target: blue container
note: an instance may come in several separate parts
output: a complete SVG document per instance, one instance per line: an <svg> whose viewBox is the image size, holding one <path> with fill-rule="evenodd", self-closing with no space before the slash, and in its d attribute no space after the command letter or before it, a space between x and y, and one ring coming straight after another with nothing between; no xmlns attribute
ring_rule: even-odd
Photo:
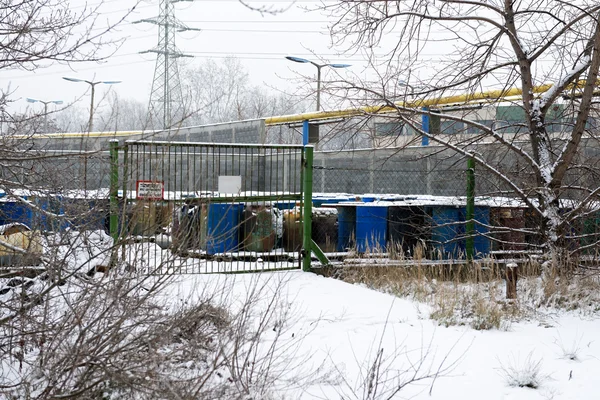
<svg viewBox="0 0 600 400"><path fill-rule="evenodd" d="M480 206L476 206L474 212L475 224L475 228L477 235L474 241L474 245L475 255L479 257L489 254L491 246L490 239L488 238L489 234L490 216L490 211L489 207Z"/></svg>
<svg viewBox="0 0 600 400"><path fill-rule="evenodd" d="M386 250L387 241L388 207L382 206L371 206L365 205L356 207L356 232L357 252L364 252L378 249L384 251Z"/></svg>
<svg viewBox="0 0 600 400"><path fill-rule="evenodd" d="M338 235L337 250L341 252L353 247L356 234L356 206L337 206L338 214Z"/></svg>
<svg viewBox="0 0 600 400"><path fill-rule="evenodd" d="M341 199L333 198L313 198L312 203L314 208L315 207L320 207L324 204L334 204L338 203L342 200Z"/></svg>
<svg viewBox="0 0 600 400"><path fill-rule="evenodd" d="M488 226L490 225L490 209L486 206L475 206L474 212L475 226L474 251L476 257L481 257L489 254L491 247L490 239L484 235L489 235L489 230ZM466 208L461 208L461 214L460 219L465 222L463 229L463 234L466 235ZM466 240L461 242L463 252L466 252Z"/></svg>
<svg viewBox="0 0 600 400"><path fill-rule="evenodd" d="M36 228L36 220L34 210L25 203L16 200L6 201L0 202L0 224L4 225L17 222L24 224L33 229Z"/></svg>
<svg viewBox="0 0 600 400"><path fill-rule="evenodd" d="M287 210L292 209L295 207L296 203L295 201L283 201L279 202L276 202L274 205L277 209L282 210Z"/></svg>
<svg viewBox="0 0 600 400"><path fill-rule="evenodd" d="M366 203L371 202L373 202L378 199L377 198L373 196L363 196L362 195L361 200Z"/></svg>
<svg viewBox="0 0 600 400"><path fill-rule="evenodd" d="M464 208L462 207L447 205L433 205L427 207L432 220L431 235L432 246L439 251L444 258L449 257L458 257L464 250L464 239L459 239L464 233Z"/></svg>
<svg viewBox="0 0 600 400"><path fill-rule="evenodd" d="M234 251L237 251L239 247L239 227L242 219L242 215L244 208L244 204L218 203L220 204L208 204L207 239L206 250L209 255Z"/></svg>

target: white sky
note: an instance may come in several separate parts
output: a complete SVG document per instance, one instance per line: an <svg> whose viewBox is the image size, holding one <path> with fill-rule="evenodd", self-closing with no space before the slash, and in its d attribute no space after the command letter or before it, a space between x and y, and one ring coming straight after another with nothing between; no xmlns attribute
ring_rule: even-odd
<svg viewBox="0 0 600 400"><path fill-rule="evenodd" d="M202 29L202 32L184 32L177 35L176 43L180 50L196 57L186 62L199 63L211 58L218 62L229 56L235 56L242 62L254 84L264 84L288 92L294 92L298 73L306 75L316 73L316 69L310 65L296 64L284 59L287 54L318 60L311 52L330 62L352 64L353 73L359 73L367 64L359 55L347 57L338 55L330 48L326 17L316 12L309 12L304 9L316 7L321 2L314 0L298 0L293 5L291 1L274 0L267 2L250 2L253 6L270 5L276 8L290 8L276 15L261 14L246 8L236 0L196 0L192 2L182 2L175 5L177 17L189 27ZM32 72L21 70L2 70L5 89L10 84L15 101L13 108L21 111L28 107L44 107L40 104L31 105L24 99L28 97L44 100L63 100L65 104L77 101L79 105L89 107L89 85L82 83L74 83L63 80L63 76L92 80L122 80L120 84L110 87L122 98L132 97L147 103L150 92L155 64L155 54L138 54L142 51L153 48L157 44L158 27L149 23L132 24L135 20L158 16L158 0L143 1L114 35L127 39L123 46L104 63L80 63L68 65L55 65ZM120 17L134 4L135 0L105 0L103 16L109 19ZM97 85L96 101L110 88L104 85ZM71 0L72 8L78 11L86 2L82 0ZM89 0L89 5L99 4L100 0Z"/></svg>
<svg viewBox="0 0 600 400"><path fill-rule="evenodd" d="M200 64L210 58L218 62L229 56L237 57L246 69L253 84L263 85L290 93L307 93L306 88L299 90L300 76L316 77L315 66L290 62L283 57L290 55L329 62L352 64L351 68L335 71L344 77L357 76L364 79L367 74L372 75L366 58L360 54L339 55L343 49L331 49L328 26L335 22L320 12L306 10L315 8L322 4L322 0L295 0L246 1L256 7L270 6L276 9L288 9L275 15L263 14L248 9L237 0L193 0L175 4L177 18L191 28L201 29L201 32L185 32L178 34L176 41L180 50L195 57L184 62ZM158 16L158 0L144 0L117 30L111 34L116 38L126 38L125 44L104 63L77 63L69 65L55 65L32 72L21 70L2 70L3 89L10 87L15 101L11 111L23 111L27 106L41 112L43 105L26 103L27 97L45 100L61 100L68 104L76 102L81 107L89 107L89 84L66 82L62 76L91 80L119 80L123 82L114 86L97 85L96 103L109 90L114 90L122 98L132 98L148 103L155 65L155 54L139 54L143 51L154 48L158 40L158 27L152 24L132 22ZM426 52L421 54L423 64L413 75L426 75L430 69L426 62L435 62L454 52L453 46L438 40L428 43ZM113 21L121 17L135 4L137 0L104 0L102 18ZM387 44L396 42L400 26L390 28L383 37L383 42L374 50L384 52ZM73 10L78 11L85 6L86 0L70 0ZM323 82L333 75L331 69L323 68ZM102 0L87 0L89 7L99 4ZM327 108L327 97L325 93L321 103ZM379 65L379 72L383 74L387 66ZM336 0L323 0L331 5ZM314 103L314 91L310 96Z"/></svg>

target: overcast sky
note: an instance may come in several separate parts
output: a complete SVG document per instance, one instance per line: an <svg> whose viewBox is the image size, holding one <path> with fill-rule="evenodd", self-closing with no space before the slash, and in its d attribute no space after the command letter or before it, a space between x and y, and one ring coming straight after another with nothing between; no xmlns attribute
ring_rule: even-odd
<svg viewBox="0 0 600 400"><path fill-rule="evenodd" d="M353 73L358 73L367 63L358 55L348 57L337 55L335 50L330 48L326 17L318 12L309 12L305 8L315 8L321 1L309 0L297 0L294 4L290 1L249 2L254 6L266 5L278 9L289 8L275 15L263 14L250 10L235 0L194 0L196 1L176 3L177 17L188 26L203 31L179 33L176 40L180 50L196 57L185 61L191 63L201 63L208 59L219 61L228 56L235 56L244 64L254 84L263 84L294 93L296 83L291 81L300 74L310 75L317 70L312 66L293 63L284 59L285 55L294 55L307 58L316 59L313 53L331 62L352 64ZM140 54L141 51L153 48L157 42L158 29L155 25L144 23L134 24L133 22L158 15L158 0L142 2L113 35L127 39L112 57L102 63L80 63L68 65L55 65L32 72L21 70L3 70L3 82L14 90L15 110L22 110L26 107L44 107L40 104L27 104L25 98L29 97L44 100L61 100L68 104L77 101L83 106L89 107L89 85L82 83L73 83L63 80L63 76L92 80L122 80L120 84L111 87L121 98L132 97L147 103L152 82L155 63L155 54ZM102 17L112 20L123 16L136 2L132 0L105 0ZM81 0L71 0L72 8L78 11L86 2ZM109 87L100 84L97 88L97 96L101 96ZM98 4L101 0L89 0L88 5Z"/></svg>

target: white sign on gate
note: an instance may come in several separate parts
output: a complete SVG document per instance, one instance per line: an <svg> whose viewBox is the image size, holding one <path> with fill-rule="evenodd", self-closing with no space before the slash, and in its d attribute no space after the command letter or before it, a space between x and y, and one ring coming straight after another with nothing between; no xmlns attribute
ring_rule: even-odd
<svg viewBox="0 0 600 400"><path fill-rule="evenodd" d="M154 181L140 180L136 182L136 187L137 199L156 200L164 200L164 181Z"/></svg>
<svg viewBox="0 0 600 400"><path fill-rule="evenodd" d="M241 191L242 187L242 176L218 176L218 192L222 194L235 194L239 195Z"/></svg>

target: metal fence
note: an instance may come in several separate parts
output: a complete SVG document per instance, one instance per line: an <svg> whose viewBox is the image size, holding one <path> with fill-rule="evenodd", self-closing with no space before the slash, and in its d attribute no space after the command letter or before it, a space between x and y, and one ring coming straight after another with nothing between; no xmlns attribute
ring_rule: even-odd
<svg viewBox="0 0 600 400"><path fill-rule="evenodd" d="M113 234L121 239L123 245L122 258L131 265L141 265L146 269L169 269L188 272L241 272L295 268L299 267L302 236L303 166L305 162L305 149L300 146L270 146L144 141L127 141L120 149L114 145L114 159L118 160L120 197L117 226L113 217Z"/></svg>
<svg viewBox="0 0 600 400"><path fill-rule="evenodd" d="M108 191L111 173L118 178L112 210L114 234L121 240L123 261L149 269L157 265L179 271L210 272L260 270L298 267L308 232L319 248L328 253L385 253L394 257L463 258L468 237L466 200L467 188L467 159L449 150L437 146L314 152L312 167L308 170L307 149L299 145L253 145L144 141L123 142L114 149L112 172L109 152L39 151L6 154L2 174L5 189L33 206L5 197L0 216L4 222L21 221L38 230L83 229L108 229ZM504 182L481 165L475 167L475 246L480 255L541 250L540 219L518 201ZM568 188L597 188L599 147L594 141L587 141L578 155L577 164L587 167L574 170L567 175L564 197L577 201L586 193ZM565 229L569 248L595 254L600 236L600 212L587 209ZM502 152L500 146L474 143L475 149L504 175L535 192L535 174L516 159ZM311 211L310 233L304 226L307 203L316 206ZM311 192L304 182L311 177ZM36 207L52 213L37 212ZM303 202L309 195L313 202ZM33 188L37 193L24 192Z"/></svg>

